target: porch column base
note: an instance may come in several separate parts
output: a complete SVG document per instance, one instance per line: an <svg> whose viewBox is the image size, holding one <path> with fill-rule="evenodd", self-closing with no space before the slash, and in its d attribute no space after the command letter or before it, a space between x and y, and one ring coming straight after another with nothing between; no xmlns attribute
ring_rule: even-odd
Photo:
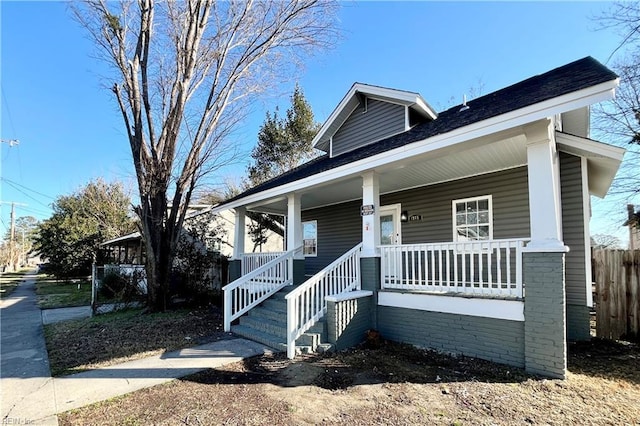
<svg viewBox="0 0 640 426"><path fill-rule="evenodd" d="M564 277L564 252L524 252L523 257L523 269L525 289L524 307L525 321L524 327L525 337L525 368L527 372L549 377L562 379L566 378L567 357L566 332L566 311Z"/></svg>
<svg viewBox="0 0 640 426"><path fill-rule="evenodd" d="M378 292L381 288L381 261L380 257L361 257L360 260L361 289L371 291L373 292L370 313L371 311L370 323L372 328L377 329L378 327L377 311L378 303Z"/></svg>
<svg viewBox="0 0 640 426"><path fill-rule="evenodd" d="M241 263L242 261L239 259L233 259L229 261L228 269L229 279L229 283L230 283L237 279L241 277L241 270L242 272Z"/></svg>
<svg viewBox="0 0 640 426"><path fill-rule="evenodd" d="M306 281L305 272L305 259L293 259L293 285L296 286Z"/></svg>

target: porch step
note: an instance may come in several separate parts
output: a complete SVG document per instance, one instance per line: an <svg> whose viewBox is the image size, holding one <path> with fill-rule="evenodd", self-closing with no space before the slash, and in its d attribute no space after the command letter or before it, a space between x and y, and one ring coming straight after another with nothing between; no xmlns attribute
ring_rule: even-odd
<svg viewBox="0 0 640 426"><path fill-rule="evenodd" d="M277 337L281 342L286 340L287 333L286 328L286 322L281 320L273 320L265 318L257 318L254 316L244 316L240 318L239 324L261 332L267 333Z"/></svg>
<svg viewBox="0 0 640 426"><path fill-rule="evenodd" d="M286 317L287 307L285 296L297 287L290 286L283 289L250 311L245 315L239 318L239 324L231 326L231 331L236 334L266 345L279 351L286 351L287 327ZM326 322L323 318L296 340L296 354L304 353L325 352L332 349L332 345L326 343L328 334Z"/></svg>
<svg viewBox="0 0 640 426"><path fill-rule="evenodd" d="M285 343L282 342L280 337L254 329L248 326L244 325L232 325L231 330L233 333L246 338L265 345L270 347L280 352L286 352L287 348Z"/></svg>

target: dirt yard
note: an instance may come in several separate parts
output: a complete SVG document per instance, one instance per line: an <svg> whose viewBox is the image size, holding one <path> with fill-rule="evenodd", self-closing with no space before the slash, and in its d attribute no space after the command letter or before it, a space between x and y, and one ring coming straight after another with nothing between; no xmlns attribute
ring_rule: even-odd
<svg viewBox="0 0 640 426"><path fill-rule="evenodd" d="M464 357L452 357L403 345L387 343L377 350L363 347L332 355L299 357L293 363L281 355L257 357L227 366L220 370L210 370L176 381L144 390L60 416L60 425L151 425L218 425L296 425L300 424L349 425L633 425L640 425L640 347L636 344L595 340L591 343L570 345L568 380L549 380L527 375L522 370Z"/></svg>

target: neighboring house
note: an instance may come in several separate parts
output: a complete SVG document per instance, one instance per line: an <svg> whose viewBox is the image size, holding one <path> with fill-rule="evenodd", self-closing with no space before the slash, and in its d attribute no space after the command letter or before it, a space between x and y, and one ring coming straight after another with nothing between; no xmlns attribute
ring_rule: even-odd
<svg viewBox="0 0 640 426"><path fill-rule="evenodd" d="M629 231L629 250L635 250L640 249L640 211L636 212L633 204L628 204L627 206L628 220L622 225L628 227Z"/></svg>
<svg viewBox="0 0 640 426"><path fill-rule="evenodd" d="M384 338L523 367L528 371L553 377L566 377L567 340L590 339L589 315L592 304L589 242L590 194L604 198L620 164L625 150L590 139L590 105L613 98L619 77L590 56L438 113L418 93L355 83L328 118L313 142L326 154L245 192L212 210L235 208L237 223L244 223L246 210L286 215L288 252L255 269L247 264L242 227L236 228L234 251L229 273L238 279L225 287L225 328L284 350L293 358L297 349L326 349L326 342L338 349L363 341L365 330L376 329ZM288 295L270 297L280 290Z"/></svg>
<svg viewBox="0 0 640 426"><path fill-rule="evenodd" d="M142 268L145 262L145 251L143 242L139 231L101 243L107 264L119 265L121 270L127 271ZM209 229L216 229L216 240L210 243L209 249L229 258L233 251L233 243L228 239L234 235L235 213L231 210L222 210L213 214L213 218L208 224ZM266 243L256 249L269 252L281 252L284 246L283 238L274 232L266 231ZM190 207L189 213L185 221L187 225L202 216L210 213L213 207L209 205ZM219 289L222 284L228 282L228 278L222 275L222 271L214 271L212 275L212 286ZM249 227L252 222L247 220L244 231L246 247L253 247L254 245L249 234ZM200 246L204 251L206 244L200 241L194 241L195 245Z"/></svg>

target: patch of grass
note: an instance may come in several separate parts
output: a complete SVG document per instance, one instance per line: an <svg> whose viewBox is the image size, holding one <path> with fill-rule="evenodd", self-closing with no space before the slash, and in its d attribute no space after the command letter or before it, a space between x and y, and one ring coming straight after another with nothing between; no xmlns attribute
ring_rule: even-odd
<svg viewBox="0 0 640 426"><path fill-rule="evenodd" d="M39 276L36 285L36 293L38 296L38 304L43 309L80 306L88 306L91 302L91 282L86 279L82 279L63 281L58 281L52 278L45 276Z"/></svg>
<svg viewBox="0 0 640 426"><path fill-rule="evenodd" d="M15 272L5 272L0 275L0 299L8 297L18 285L29 270L26 269Z"/></svg>
<svg viewBox="0 0 640 426"><path fill-rule="evenodd" d="M222 322L223 318L222 311L218 308L211 308L207 310L180 310L149 314L140 309L132 309L99 315L94 317L80 320L62 322L45 326L45 335L52 374L56 376L70 374L149 356L218 340L228 335L223 332Z"/></svg>

